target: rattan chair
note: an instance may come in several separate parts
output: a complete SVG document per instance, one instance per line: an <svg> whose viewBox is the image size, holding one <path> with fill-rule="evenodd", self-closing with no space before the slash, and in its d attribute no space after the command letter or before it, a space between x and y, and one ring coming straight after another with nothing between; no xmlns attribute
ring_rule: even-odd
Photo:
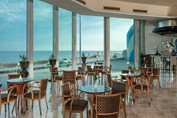
<svg viewBox="0 0 177 118"><path fill-rule="evenodd" d="M19 78L20 76L20 74L16 73L11 73L13 74L8 74L8 79L10 79ZM16 92L16 88L14 88L12 92L12 94L16 94L17 90ZM8 87L12 86L14 85L7 82L7 87L10 88Z"/></svg>
<svg viewBox="0 0 177 118"><path fill-rule="evenodd" d="M28 86L29 90L28 88L29 92L25 93L24 96L24 106L25 104L24 109L24 113L26 110L27 106L26 102L27 104L27 100L32 100L32 108L33 110L33 105L34 101L33 103L34 100L38 100L39 104L40 115L42 115L41 106L41 102L40 100L44 98L45 98L46 106L48 110L48 106L46 96L47 87L48 79L46 78L47 79L43 79L39 82L36 83L40 86Z"/></svg>
<svg viewBox="0 0 177 118"><path fill-rule="evenodd" d="M120 108L121 98L121 94L108 94L104 95L96 95L96 107L94 112L96 112L92 114L96 115L92 117L101 118L119 118L120 114Z"/></svg>
<svg viewBox="0 0 177 118"><path fill-rule="evenodd" d="M77 73L78 73L76 77L76 79L77 81L80 80L83 82L85 77L86 73L85 67L78 67ZM77 82L77 83L78 83L79 82Z"/></svg>
<svg viewBox="0 0 177 118"><path fill-rule="evenodd" d="M110 66L104 66L103 69L102 73L104 74L105 73L111 73L112 67L111 63Z"/></svg>
<svg viewBox="0 0 177 118"><path fill-rule="evenodd" d="M63 110L64 114L63 112L63 118L65 118L66 111L69 111L70 115L69 113L69 117L71 118L71 113L73 112L80 113L80 118L83 118L83 113L85 110L86 108L87 116L88 118L88 101L79 99L80 98L76 98L79 96L73 95L72 96L72 91L70 87L70 83L68 81L66 84L65 82L62 86L62 98Z"/></svg>
<svg viewBox="0 0 177 118"><path fill-rule="evenodd" d="M153 77L151 76L150 76L147 78L142 77L138 78L137 83L137 85L136 85L132 88L133 102L135 102L136 98L140 98L138 96L143 94L144 92L146 95L145 99L146 97L147 99L149 106L152 99L152 95L153 85L152 86L153 81Z"/></svg>
<svg viewBox="0 0 177 118"><path fill-rule="evenodd" d="M124 110L124 114L125 118L127 118L126 111L126 100L128 91L128 87L126 83L116 81L112 81L112 92L111 93L113 94L120 93L122 98L121 104L121 108L125 109Z"/></svg>
<svg viewBox="0 0 177 118"><path fill-rule="evenodd" d="M77 88L76 87L77 83L76 78L76 70L63 70L62 84L63 83L65 83L70 82L70 84L72 85L74 92Z"/></svg>
<svg viewBox="0 0 177 118"><path fill-rule="evenodd" d="M17 104L16 106L17 100L17 96L13 94L12 93L12 92L15 88L15 86L11 86L9 87L6 89L0 90L0 116L1 114L1 107L4 103L5 107L5 113L6 111L6 104L8 104L8 111L10 109L9 106L10 103L13 102L14 102L14 106L12 110L12 114L15 107L16 113L17 115L17 106L16 108Z"/></svg>
<svg viewBox="0 0 177 118"><path fill-rule="evenodd" d="M153 82L154 80L158 80L159 88L161 88L160 81L160 68L153 68L152 75Z"/></svg>
<svg viewBox="0 0 177 118"><path fill-rule="evenodd" d="M52 67L50 68L51 80L52 83L51 86L52 88L53 82L57 82L57 88L61 89L60 88L60 81L62 81L62 76L59 76L58 72L58 68L56 67Z"/></svg>

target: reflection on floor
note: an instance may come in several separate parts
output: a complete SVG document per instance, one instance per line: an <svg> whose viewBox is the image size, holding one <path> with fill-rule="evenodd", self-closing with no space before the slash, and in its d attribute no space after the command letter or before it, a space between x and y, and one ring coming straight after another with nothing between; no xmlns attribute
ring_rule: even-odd
<svg viewBox="0 0 177 118"><path fill-rule="evenodd" d="M148 104L146 100L142 97L141 97L133 103L131 98L127 104L127 117L130 118L177 118L177 87L176 74L174 73L163 73L166 71L161 71L161 88L158 87L158 82L154 82L155 86L153 90L153 100L150 106ZM52 90L50 90L51 83L49 81L47 92L47 98L49 107L48 111L45 104L45 100L41 100L42 110L42 118L61 118L63 117L62 112L62 105L61 94L57 88L55 83L52 87ZM29 104L29 108L25 114L20 113L17 117L20 118L39 118L40 116L38 104L38 101L34 101L34 108L32 111L31 106L30 102ZM12 113L6 113L6 117L5 114L4 107L2 107L1 114L1 118L8 117L13 117ZM73 118L79 118L79 114L74 114L73 112L72 117ZM124 118L123 111L122 110L119 117ZM87 95L85 93L84 98L87 99ZM84 111L84 118L86 117L86 113ZM10 108L11 110L12 108L12 103ZM16 117L15 113L14 111L14 117ZM116 73L113 74L116 75Z"/></svg>

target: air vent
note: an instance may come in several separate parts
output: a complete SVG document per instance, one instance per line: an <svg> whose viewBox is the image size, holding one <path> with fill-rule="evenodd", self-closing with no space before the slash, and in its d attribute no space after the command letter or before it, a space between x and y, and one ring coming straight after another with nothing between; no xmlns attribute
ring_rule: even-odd
<svg viewBox="0 0 177 118"><path fill-rule="evenodd" d="M81 0L76 0L76 1L81 3L85 5L87 3L85 1Z"/></svg>
<svg viewBox="0 0 177 118"><path fill-rule="evenodd" d="M133 12L143 13L147 13L147 10L134 9L133 8Z"/></svg>
<svg viewBox="0 0 177 118"><path fill-rule="evenodd" d="M103 9L107 10L111 10L120 11L120 8L118 7L114 7L104 6Z"/></svg>

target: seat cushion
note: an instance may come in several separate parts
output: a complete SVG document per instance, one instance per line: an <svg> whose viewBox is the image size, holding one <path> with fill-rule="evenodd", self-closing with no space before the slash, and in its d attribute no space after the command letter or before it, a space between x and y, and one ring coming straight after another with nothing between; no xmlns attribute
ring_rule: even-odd
<svg viewBox="0 0 177 118"><path fill-rule="evenodd" d="M34 98L39 98L39 90L33 90L34 96ZM32 98L32 96L31 92L28 92L25 96L24 94L24 98Z"/></svg>
<svg viewBox="0 0 177 118"><path fill-rule="evenodd" d="M62 80L62 76L55 76L55 80L60 80L61 81Z"/></svg>
<svg viewBox="0 0 177 118"><path fill-rule="evenodd" d="M76 78L76 80L81 80L82 76L81 78L81 75L77 75Z"/></svg>
<svg viewBox="0 0 177 118"><path fill-rule="evenodd" d="M1 94L2 103L7 102L7 98L8 94L4 93L5 94ZM13 100L17 99L17 96L13 95L10 96L10 101Z"/></svg>
<svg viewBox="0 0 177 118"><path fill-rule="evenodd" d="M83 111L88 104L88 101L84 100L82 100L76 99L78 100L74 100L72 108L74 110L78 110ZM69 100L65 105L66 110L67 109L70 109L71 100Z"/></svg>

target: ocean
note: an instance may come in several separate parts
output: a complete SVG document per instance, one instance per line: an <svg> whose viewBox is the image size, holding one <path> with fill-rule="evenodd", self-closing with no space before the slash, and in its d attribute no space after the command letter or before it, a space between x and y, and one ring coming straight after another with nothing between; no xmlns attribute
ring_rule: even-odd
<svg viewBox="0 0 177 118"><path fill-rule="evenodd" d="M24 55L22 54L26 55L26 52L24 51L0 51L0 63L15 63L20 61L20 59L19 55ZM34 51L34 61L43 60L47 60L49 59L51 54L52 54L52 51ZM59 56L59 60L62 60L64 58L72 58L72 51L60 51L58 52ZM102 55L105 53L102 51L82 51L83 54L84 52L86 56ZM110 54L122 54L122 51L111 51ZM80 53L81 52L77 51L77 57L79 57Z"/></svg>

